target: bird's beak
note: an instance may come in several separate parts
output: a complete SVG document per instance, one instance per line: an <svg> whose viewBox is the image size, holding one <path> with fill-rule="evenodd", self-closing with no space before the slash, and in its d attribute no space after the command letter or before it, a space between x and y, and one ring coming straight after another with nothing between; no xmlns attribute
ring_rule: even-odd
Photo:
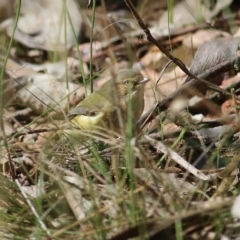
<svg viewBox="0 0 240 240"><path fill-rule="evenodd" d="M144 77L140 82L139 80L139 84L143 84L147 83L150 79L146 77Z"/></svg>

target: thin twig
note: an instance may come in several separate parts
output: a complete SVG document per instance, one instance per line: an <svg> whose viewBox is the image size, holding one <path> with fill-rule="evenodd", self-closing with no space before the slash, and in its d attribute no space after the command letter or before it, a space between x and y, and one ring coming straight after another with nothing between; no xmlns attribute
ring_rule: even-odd
<svg viewBox="0 0 240 240"><path fill-rule="evenodd" d="M162 143L151 138L147 136L145 136L146 141L150 143L153 146L159 151L163 152L164 154L168 154L172 160L173 160L189 172L191 173L198 178L205 181L210 179L209 178L209 177L204 174L190 164L184 159L182 157L172 150L168 148L163 144Z"/></svg>
<svg viewBox="0 0 240 240"><path fill-rule="evenodd" d="M134 6L131 1L132 0L125 0L125 2L133 14L137 21L139 25L143 30L145 33L147 37L147 40L152 43L159 48L160 51L162 52L171 60L184 72L191 78L196 80L207 86L208 88L216 91L226 95L230 96L232 95L228 92L213 84L212 83L205 80L196 76L191 73L180 59L176 58L159 42L153 37L150 31L147 27L146 24L144 24L141 18L137 12Z"/></svg>
<svg viewBox="0 0 240 240"><path fill-rule="evenodd" d="M160 102L159 101L156 108L159 112L165 110L169 107L171 103L176 97L180 95L189 96L191 95L191 91L189 91L189 89L194 88L198 90L198 89L202 88L202 83L197 81L193 79L183 85L178 89L165 98ZM226 61L217 65L214 67L210 69L199 75L200 78L209 79L213 77L214 76L219 75L226 72L230 70L234 63L240 59L240 57L238 56L231 61ZM143 123L147 123L151 121L153 118L152 109L149 110L149 111L142 116L138 122L139 126L142 126ZM158 114L155 110L155 114L157 115ZM229 92L229 96L232 96ZM236 99L238 101L237 96ZM148 119L148 121L145 120Z"/></svg>
<svg viewBox="0 0 240 240"><path fill-rule="evenodd" d="M35 216L41 227L47 234L49 237L51 233L50 232L44 223L41 219L41 218L38 214L35 208L32 204L29 198L25 192L23 190L20 183L19 183L18 179L15 179L15 181L21 192L27 203Z"/></svg>

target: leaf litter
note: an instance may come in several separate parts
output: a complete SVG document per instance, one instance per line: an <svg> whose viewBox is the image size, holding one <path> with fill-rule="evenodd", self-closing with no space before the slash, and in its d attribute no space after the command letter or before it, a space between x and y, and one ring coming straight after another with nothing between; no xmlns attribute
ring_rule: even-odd
<svg viewBox="0 0 240 240"><path fill-rule="evenodd" d="M4 64L8 46L8 38L12 36L14 27L14 19L11 14L2 20L1 27L2 40L1 65L6 67L2 79L1 159L0 163L1 175L1 199L0 209L2 217L0 234L2 238L37 239L36 229L47 239L178 239L239 239L239 213L238 205L239 185L239 126L238 111L239 74L231 70L238 65L239 57L237 53L221 65L217 64L207 72L199 73L205 79L217 77L222 90L215 92L211 85L205 85L205 91L189 101L180 94L193 87L200 89L193 80L186 88L182 88L186 75L180 61L174 59L156 84L161 71L169 60L168 50L189 67L197 48L207 41L218 38L237 37L239 4L232 1L222 1L211 7L212 1L204 5L199 0L199 8L206 12L192 11L191 1L182 1L173 6L173 19L169 30L166 18L168 13L167 5L150 0L143 3L134 1L137 10L127 1L131 12L124 2L113 6L112 2L106 1L107 9L98 2L95 10L97 26L92 28L92 19L94 8L91 1L88 10L84 4L73 1L62 2L38 0L30 4L22 0L21 13L13 37L15 41L10 47L10 54ZM62 135L61 129L67 124L66 116L69 110L90 93L92 79L95 91L115 73L130 66L139 69L144 76L149 77L151 81L146 85L144 114L139 121L142 131L128 139L123 134L113 138L108 132L94 137L89 136L90 141L72 145L65 141L59 141ZM145 38L143 25L148 24L150 32L161 45L162 52L148 34ZM191 18L184 17L184 22L176 19L185 12ZM225 8L234 9L231 13L235 18L227 16ZM234 77L226 73L222 79L222 72L230 72ZM207 21L212 21L210 29ZM141 21L137 18L141 14Z"/></svg>

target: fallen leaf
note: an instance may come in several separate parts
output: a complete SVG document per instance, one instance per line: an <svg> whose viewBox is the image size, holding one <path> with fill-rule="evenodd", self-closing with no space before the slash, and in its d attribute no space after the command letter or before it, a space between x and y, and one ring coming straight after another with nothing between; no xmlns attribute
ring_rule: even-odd
<svg viewBox="0 0 240 240"><path fill-rule="evenodd" d="M66 1L66 10L62 1L54 0L49 1L45 0L37 0L33 1L23 0L21 2L21 14L19 18L16 31L14 35L14 39L31 48L35 48L54 51L62 51L68 49L74 45L75 34L77 37L80 31L82 22L82 18L79 10L74 0L70 0ZM13 32L15 19L9 22L7 29L7 34L11 37ZM69 12L71 19L71 24L68 18L67 11ZM75 33L74 35L73 30Z"/></svg>
<svg viewBox="0 0 240 240"><path fill-rule="evenodd" d="M84 98L85 94L85 88L73 83L69 82L68 85L68 89L66 82L57 81L55 76L47 74L37 74L32 76L26 76L21 78L27 79L27 83L25 87L20 90L15 94L15 98L22 104L34 110L38 114L40 115L49 111L51 112L51 116L55 119L64 119L64 114L73 103L79 102Z"/></svg>

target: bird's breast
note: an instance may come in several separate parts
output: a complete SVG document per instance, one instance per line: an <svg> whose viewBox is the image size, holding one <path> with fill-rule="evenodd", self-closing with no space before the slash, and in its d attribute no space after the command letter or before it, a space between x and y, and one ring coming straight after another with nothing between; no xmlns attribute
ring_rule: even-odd
<svg viewBox="0 0 240 240"><path fill-rule="evenodd" d="M90 131L95 129L98 126L100 126L102 121L103 121L104 113L99 112L97 115L93 116L80 115L76 115L71 121L71 123L82 130Z"/></svg>

